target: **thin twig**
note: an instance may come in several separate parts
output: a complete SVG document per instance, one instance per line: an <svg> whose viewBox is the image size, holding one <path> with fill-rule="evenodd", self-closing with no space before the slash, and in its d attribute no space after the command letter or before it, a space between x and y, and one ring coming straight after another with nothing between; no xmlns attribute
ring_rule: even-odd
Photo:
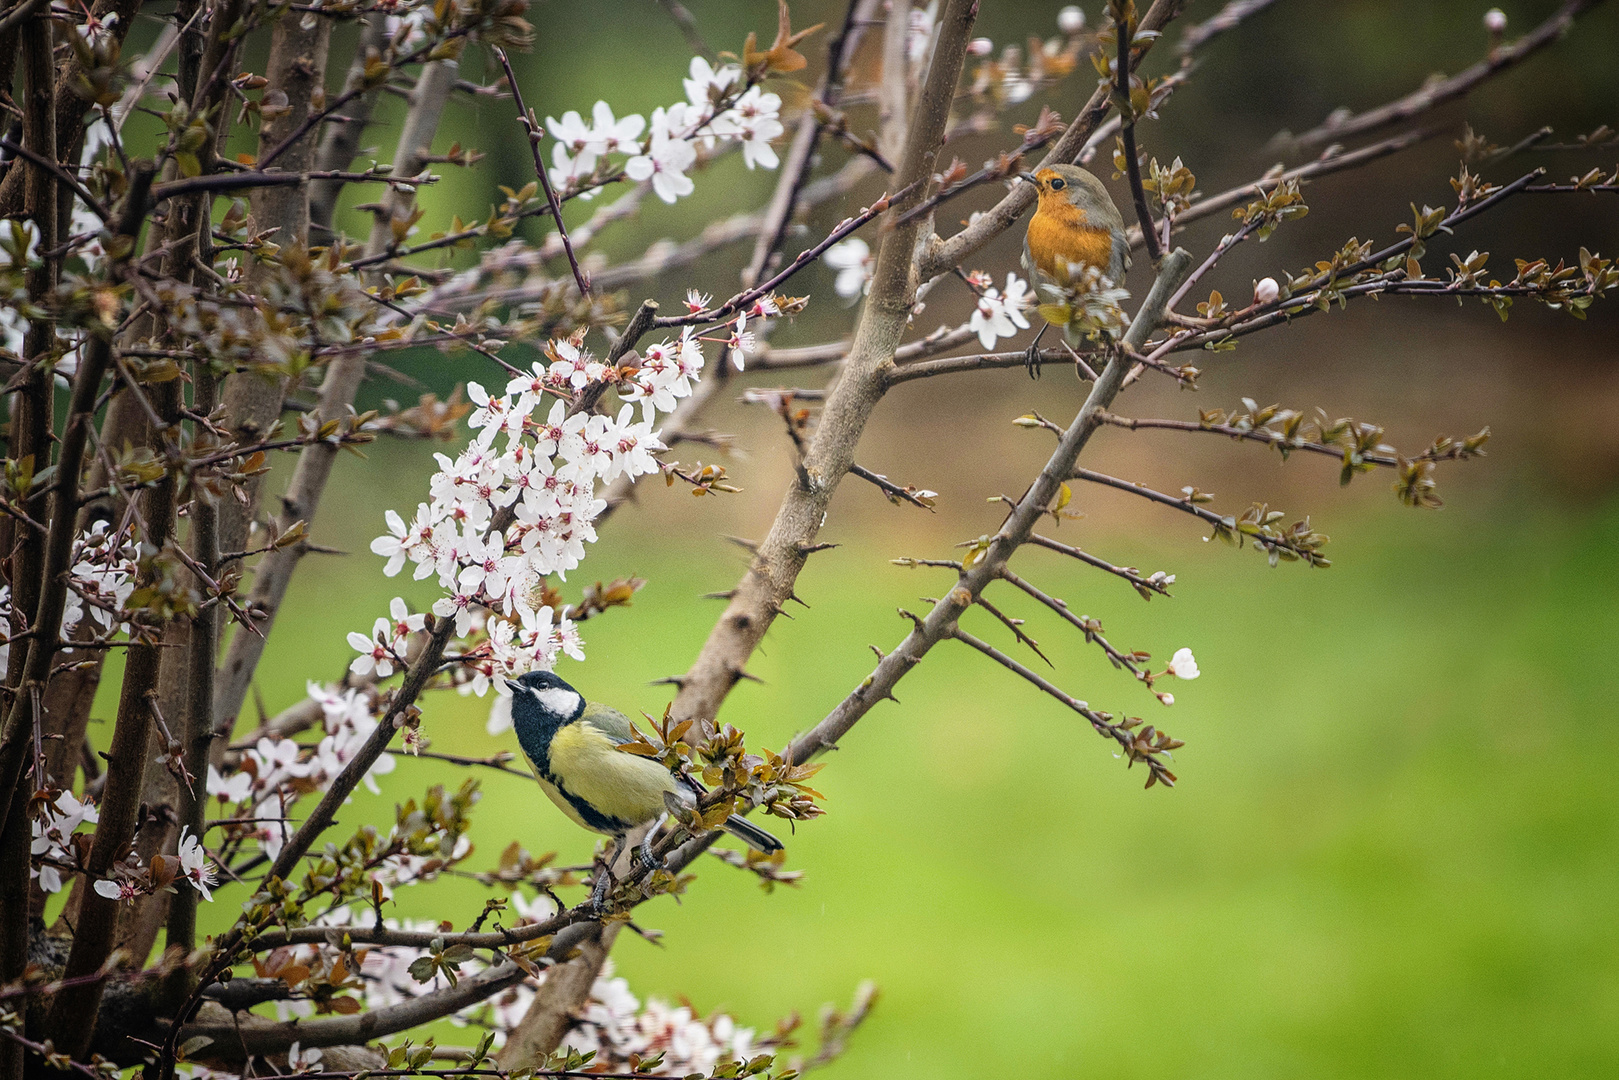
<svg viewBox="0 0 1619 1080"><path fill-rule="evenodd" d="M1132 33L1128 20L1119 16L1115 21L1117 40L1116 89L1115 104L1121 120L1121 130L1127 174L1138 220L1150 261L1156 268L1163 252L1141 179L1139 158L1135 138L1135 121L1134 108L1131 102L1131 78L1129 55Z"/></svg>
<svg viewBox="0 0 1619 1080"><path fill-rule="evenodd" d="M1167 586L1173 577L1154 575L1145 578L1133 567L1118 566L1089 553L1076 546L1067 545L1037 533L1031 533L1027 542L1067 555L1087 564L1115 575L1130 583L1146 601L1155 593L1170 597Z"/></svg>
<svg viewBox="0 0 1619 1080"><path fill-rule="evenodd" d="M1464 96L1492 77L1518 64L1540 49L1561 39L1580 15L1603 0L1569 0L1554 14L1534 29L1511 44L1492 49L1486 57L1458 74L1429 84L1401 98L1365 112L1332 119L1300 135L1280 139L1285 145L1306 149L1352 137L1412 118L1448 101Z"/></svg>
<svg viewBox="0 0 1619 1080"><path fill-rule="evenodd" d="M550 183L547 170L544 164L540 147L544 134L531 110L526 107L516 77L505 50L497 45L491 48L501 64L528 140L536 175L545 196L576 282L582 296L590 297L589 284L579 264L566 230L558 198Z"/></svg>

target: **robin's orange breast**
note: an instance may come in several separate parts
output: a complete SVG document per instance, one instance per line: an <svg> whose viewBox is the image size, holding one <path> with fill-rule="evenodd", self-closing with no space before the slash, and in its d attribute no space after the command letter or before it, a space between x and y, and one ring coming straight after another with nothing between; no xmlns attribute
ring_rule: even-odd
<svg viewBox="0 0 1619 1080"><path fill-rule="evenodd" d="M1083 212L1059 215L1047 212L1043 209L1032 217L1026 234L1029 253L1036 267L1058 281L1067 282L1071 279L1069 268L1072 263L1099 267L1105 274L1112 259L1113 238L1109 229L1083 224Z"/></svg>

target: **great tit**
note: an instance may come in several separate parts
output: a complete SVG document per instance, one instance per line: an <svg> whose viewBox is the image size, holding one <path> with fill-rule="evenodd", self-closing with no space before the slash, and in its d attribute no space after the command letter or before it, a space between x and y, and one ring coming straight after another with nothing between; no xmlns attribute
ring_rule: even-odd
<svg viewBox="0 0 1619 1080"><path fill-rule="evenodd" d="M642 857L649 862L652 832L667 813L666 792L690 806L706 791L693 778L671 772L661 762L622 751L617 748L636 739L630 720L614 708L591 702L553 672L535 670L507 683L512 692L512 719L520 746L541 788L565 814L582 827L614 838L620 855L628 849L627 835L646 829ZM720 827L767 855L783 849L780 840L738 816L732 816ZM605 876L597 882L597 901L604 895Z"/></svg>

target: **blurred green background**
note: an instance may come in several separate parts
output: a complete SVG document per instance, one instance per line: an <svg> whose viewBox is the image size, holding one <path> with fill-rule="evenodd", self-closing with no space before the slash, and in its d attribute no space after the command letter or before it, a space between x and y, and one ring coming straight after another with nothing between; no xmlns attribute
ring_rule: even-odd
<svg viewBox="0 0 1619 1080"><path fill-rule="evenodd" d="M1029 621L1063 685L1100 708L1140 713L1182 739L1176 790L1149 790L1075 717L964 647L943 645L852 732L819 779L830 813L791 837L789 865L808 872L802 887L769 894L712 860L685 900L642 908L640 923L665 931L662 948L626 935L613 955L635 992L728 1011L760 1029L877 981L882 1000L830 1076L1295 1077L1600 1075L1619 1062L1619 819L1611 785L1619 675L1619 439L1614 312L1599 304L1585 324L1520 304L1505 327L1483 306L1391 298L1303 321L1206 360L1196 396L1146 380L1119 402L1120 413L1184 418L1249 397L1378 421L1404 450L1492 425L1488 458L1441 470L1442 512L1402 509L1379 474L1340 490L1329 459L1291 460L1207 437L1104 431L1089 464L1170 490L1196 482L1229 511L1261 498L1333 535L1331 570L1312 571L1203 542L1195 521L1086 488L1058 535L1116 561L1179 575L1174 597L1145 604L1122 582L1041 551L1019 555L1015 568L1104 623L1113 643L1165 657L1189 645L1205 672L1166 709L1019 595L992 599ZM1047 456L1049 439L1007 423L1028 409L1066 420L1081 392L1060 370L1035 383L1014 371L901 387L879 409L859 457L866 466L941 493L937 515L890 505L866 484L844 483L821 538L843 545L813 558L797 590L811 606L775 626L721 716L772 747L823 717L904 634L894 610L947 587L944 573L891 567L892 556L942 557L1000 521L985 496L1018 492ZM1305 130L1338 106L1371 107L1484 55L1483 3L1282 3L1213 45L1192 81L1141 134L1149 154L1183 157L1210 191L1257 176L1276 157L1265 145L1279 129ZM585 625L589 662L561 669L590 696L657 714L669 692L648 682L686 669L721 607L699 595L733 586L746 558L721 535L762 536L791 468L778 420L726 396L705 421L738 437L727 466L744 494L712 500L651 484L612 522L570 585L634 573L651 581L632 606ZM1619 24L1611 4L1582 20L1569 39L1432 119L1446 131L1409 155L1308 187L1309 218L1237 251L1209 282L1240 301L1253 278L1309 264L1355 235L1389 243L1412 202L1448 203L1461 120L1506 145L1548 122L1563 140L1619 118L1612 64ZM424 496L431 447L386 442L340 468L313 536L354 555L306 562L266 655L258 687L272 712L301 696L306 678L335 678L351 656L343 635L368 625L396 591L425 606L434 594L382 572L366 548L388 506L407 510ZM677 100L689 49L657 3L536 4L537 48L522 60L526 94L542 116L608 99L620 113ZM1433 250L1491 250L1493 264L1619 247L1619 216L1612 196L1515 201ZM488 205L496 182L519 186L531 172L506 103L455 111L439 142L478 146L490 159L426 192L427 224ZM767 197L775 178L730 159L698 178L698 195L671 209L653 200L597 248L615 261ZM474 866L491 865L508 840L582 860L592 845L524 780L487 773ZM483 734L487 702L439 695L425 709L435 749L481 755L516 746ZM826 341L852 324L819 267L793 285L815 301L774 343ZM748 28L773 33L773 2L687 3L715 47L737 50ZM1000 46L1054 33L1055 3L987 3L978 27ZM671 305L692 285L729 294L748 250L739 245L644 290ZM469 922L482 906L476 886L447 882L402 894L400 913ZM361 793L344 823L388 819L387 805L455 772L433 763L405 763L378 798ZM499 382L479 360L433 354L405 361L412 375L441 393L470 378ZM1558 179L1613 160L1611 153L1520 157L1489 170L1498 182L1544 162ZM1004 115L1004 131L955 149L972 166L1010 143L1041 98ZM931 298L916 333L966 318L968 294L945 284ZM811 216L796 248L881 190L875 182ZM1070 116L1094 78L1085 66L1045 101ZM1016 261L1012 234L973 262L1001 279ZM1505 3L1515 36L1556 7ZM795 24L840 19L840 6L798 2ZM1180 241L1201 256L1224 229L1211 220ZM973 612L970 629L1011 652L1006 630ZM958 217L999 197L989 189L951 205ZM1190 5L1188 23L1219 10L1208 0ZM1161 73L1175 62L1163 46L1148 67ZM467 77L493 78L469 53ZM376 398L414 393L383 381ZM818 73L825 35L807 50Z"/></svg>

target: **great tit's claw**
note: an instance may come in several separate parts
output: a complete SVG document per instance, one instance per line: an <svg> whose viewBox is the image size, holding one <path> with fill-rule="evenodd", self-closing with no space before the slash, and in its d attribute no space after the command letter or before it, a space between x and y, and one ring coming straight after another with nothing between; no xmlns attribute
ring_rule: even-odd
<svg viewBox="0 0 1619 1080"><path fill-rule="evenodd" d="M605 914L609 907L608 898L614 883L609 869L602 867L597 870L589 902L592 915L597 916Z"/></svg>
<svg viewBox="0 0 1619 1080"><path fill-rule="evenodd" d="M1037 340L1029 346L1025 353L1025 366L1029 376L1033 380L1039 380L1041 373L1042 359Z"/></svg>

